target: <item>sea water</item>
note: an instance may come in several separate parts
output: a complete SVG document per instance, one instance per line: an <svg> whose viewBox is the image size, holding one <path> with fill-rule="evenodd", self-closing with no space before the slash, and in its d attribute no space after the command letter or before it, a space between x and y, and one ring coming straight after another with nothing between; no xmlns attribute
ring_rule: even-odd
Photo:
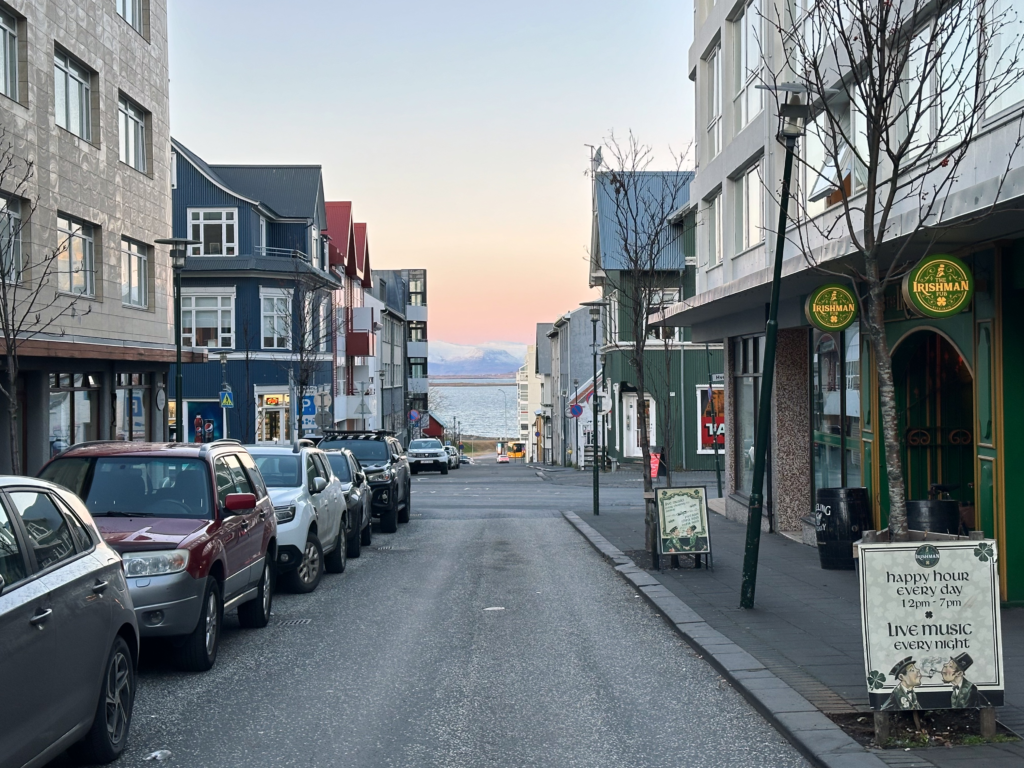
<svg viewBox="0 0 1024 768"><path fill-rule="evenodd" d="M464 435L498 438L505 436L519 438L519 408L517 398L517 387L514 380L476 379L459 379L430 380L431 409L436 411L450 428L454 427L453 420L457 418L460 432ZM534 417L530 414L529 421L533 423Z"/></svg>

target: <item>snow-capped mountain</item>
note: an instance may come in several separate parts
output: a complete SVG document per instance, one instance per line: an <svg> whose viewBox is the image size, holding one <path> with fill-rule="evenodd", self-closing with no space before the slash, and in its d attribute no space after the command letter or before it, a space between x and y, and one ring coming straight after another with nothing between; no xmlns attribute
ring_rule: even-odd
<svg viewBox="0 0 1024 768"><path fill-rule="evenodd" d="M428 368L430 375L459 376L472 376L511 373L516 372L525 362L526 344L511 342L487 342L476 345L467 345L431 340L429 344L429 359Z"/></svg>

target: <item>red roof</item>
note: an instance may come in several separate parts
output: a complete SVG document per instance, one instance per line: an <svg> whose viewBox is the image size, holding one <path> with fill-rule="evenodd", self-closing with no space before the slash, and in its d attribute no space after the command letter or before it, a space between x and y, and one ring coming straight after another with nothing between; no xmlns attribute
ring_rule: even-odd
<svg viewBox="0 0 1024 768"><path fill-rule="evenodd" d="M370 261L367 234L367 225L364 223L358 223L354 224L355 238L356 263L358 270L362 275L362 282L364 287L372 287L372 276L370 266Z"/></svg>
<svg viewBox="0 0 1024 768"><path fill-rule="evenodd" d="M352 203L349 201L326 202L327 228L324 233L330 236L329 254L330 266L343 270L350 276L355 276L358 269L356 255L356 246L352 213Z"/></svg>

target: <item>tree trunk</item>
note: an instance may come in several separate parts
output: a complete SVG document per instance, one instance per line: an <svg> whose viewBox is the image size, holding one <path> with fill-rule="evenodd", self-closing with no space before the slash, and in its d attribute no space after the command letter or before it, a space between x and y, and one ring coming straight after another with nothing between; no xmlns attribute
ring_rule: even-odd
<svg viewBox="0 0 1024 768"><path fill-rule="evenodd" d="M7 380L9 423L9 438L11 469L11 474L16 475L22 474L22 466L20 460L18 444L17 411L17 361L15 356L8 351L7 358Z"/></svg>
<svg viewBox="0 0 1024 768"><path fill-rule="evenodd" d="M885 334L884 315L884 295L882 286L877 284L868 292L868 307L867 328L875 356L874 362L877 373L881 425L885 454L885 466L890 504L889 527L893 540L907 540L906 492L901 453L898 416L890 351Z"/></svg>

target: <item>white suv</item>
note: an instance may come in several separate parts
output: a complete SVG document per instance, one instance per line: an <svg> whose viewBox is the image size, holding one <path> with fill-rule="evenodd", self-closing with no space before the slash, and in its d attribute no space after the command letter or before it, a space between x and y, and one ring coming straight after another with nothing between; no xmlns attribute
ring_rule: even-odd
<svg viewBox="0 0 1024 768"><path fill-rule="evenodd" d="M439 439L433 438L422 438L413 440L409 444L407 452L411 473L416 474L421 471L438 470L444 475L448 475L450 459Z"/></svg>
<svg viewBox="0 0 1024 768"><path fill-rule="evenodd" d="M346 542L347 520L347 504L340 481L334 474L324 453L314 447L302 446L296 451L291 446L247 446L248 450L256 463L267 485L277 519L278 541L277 571L292 590L304 593L312 592L318 585L325 569L333 573L344 572L347 562Z"/></svg>

